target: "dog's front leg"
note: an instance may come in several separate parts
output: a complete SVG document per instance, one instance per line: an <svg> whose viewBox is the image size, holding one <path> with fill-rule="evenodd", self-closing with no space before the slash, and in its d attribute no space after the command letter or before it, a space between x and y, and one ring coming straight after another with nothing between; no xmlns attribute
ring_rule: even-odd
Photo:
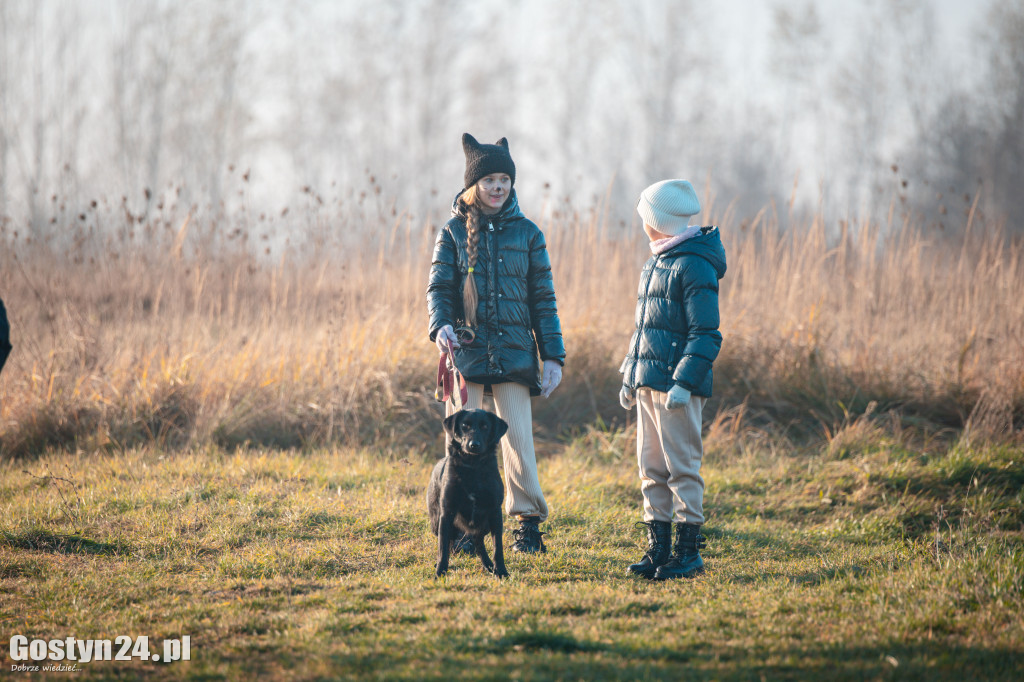
<svg viewBox="0 0 1024 682"><path fill-rule="evenodd" d="M451 543L454 535L454 510L450 509L446 502L446 496L442 494L440 506L441 510L438 537L439 535L438 557L436 565L436 576L440 577L447 572L449 564Z"/></svg>
<svg viewBox="0 0 1024 682"><path fill-rule="evenodd" d="M509 576L504 562L502 538L503 530L503 521L500 513L497 519L492 526L493 529L492 534L494 541L494 575L500 578L505 578Z"/></svg>

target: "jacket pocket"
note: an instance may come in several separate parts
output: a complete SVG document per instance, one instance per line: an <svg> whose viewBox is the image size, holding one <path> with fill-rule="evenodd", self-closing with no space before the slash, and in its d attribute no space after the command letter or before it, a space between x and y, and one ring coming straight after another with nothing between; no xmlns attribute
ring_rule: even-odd
<svg viewBox="0 0 1024 682"><path fill-rule="evenodd" d="M670 363L668 369L670 378L684 355L685 339L679 338L675 338L671 341L669 354Z"/></svg>

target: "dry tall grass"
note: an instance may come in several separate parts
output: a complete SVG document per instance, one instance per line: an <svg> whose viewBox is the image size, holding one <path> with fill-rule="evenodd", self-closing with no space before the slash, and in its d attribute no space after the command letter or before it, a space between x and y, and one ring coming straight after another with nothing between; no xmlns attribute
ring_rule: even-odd
<svg viewBox="0 0 1024 682"><path fill-rule="evenodd" d="M0 293L11 315L15 350L0 380L0 456L29 456L52 446L87 449L152 443L164 447L252 442L288 446L339 441L433 448L439 409L431 400L435 351L426 336L424 291L435 227L386 211L334 216L313 201L310 208L269 220L242 213L215 220L158 214L147 219L101 207L82 215L60 242L36 243L6 226L0 234ZM730 269L722 285L723 352L716 366L716 398L708 415L743 404L746 418L788 427L838 424L869 406L937 427L966 427L968 436L1008 439L1024 413L1024 309L1017 295L1024 290L1024 242L969 216L962 238L927 233L915 225L826 225L820 217L801 222L767 209L749 223L710 211L704 220L721 224ZM568 355L564 384L549 401L537 402L538 421L550 432L625 417L617 406L617 368L631 331L636 280L647 250L640 230L612 222L601 205L581 214L559 205L541 222L551 250ZM267 223L291 230L290 242L259 234Z"/></svg>

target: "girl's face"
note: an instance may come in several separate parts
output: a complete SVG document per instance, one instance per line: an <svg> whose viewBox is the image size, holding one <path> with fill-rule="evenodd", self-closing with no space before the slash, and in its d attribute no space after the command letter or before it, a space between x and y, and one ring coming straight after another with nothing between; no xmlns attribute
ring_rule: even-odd
<svg viewBox="0 0 1024 682"><path fill-rule="evenodd" d="M510 193L512 183L509 175L502 173L494 173L483 177L476 183L476 196L480 207L483 212L490 214L496 213L503 205Z"/></svg>

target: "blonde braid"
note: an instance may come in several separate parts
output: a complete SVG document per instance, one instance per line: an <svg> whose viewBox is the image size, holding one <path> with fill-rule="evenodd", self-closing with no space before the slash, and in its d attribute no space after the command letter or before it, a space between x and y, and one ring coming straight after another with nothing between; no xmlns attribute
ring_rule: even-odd
<svg viewBox="0 0 1024 682"><path fill-rule="evenodd" d="M477 261L480 230L480 212L476 204L475 186L470 188L464 194L463 204L467 210L467 256L469 268L465 281L463 291L463 302L466 324L470 327L475 327L477 321L476 316L478 300L478 294L473 271Z"/></svg>

